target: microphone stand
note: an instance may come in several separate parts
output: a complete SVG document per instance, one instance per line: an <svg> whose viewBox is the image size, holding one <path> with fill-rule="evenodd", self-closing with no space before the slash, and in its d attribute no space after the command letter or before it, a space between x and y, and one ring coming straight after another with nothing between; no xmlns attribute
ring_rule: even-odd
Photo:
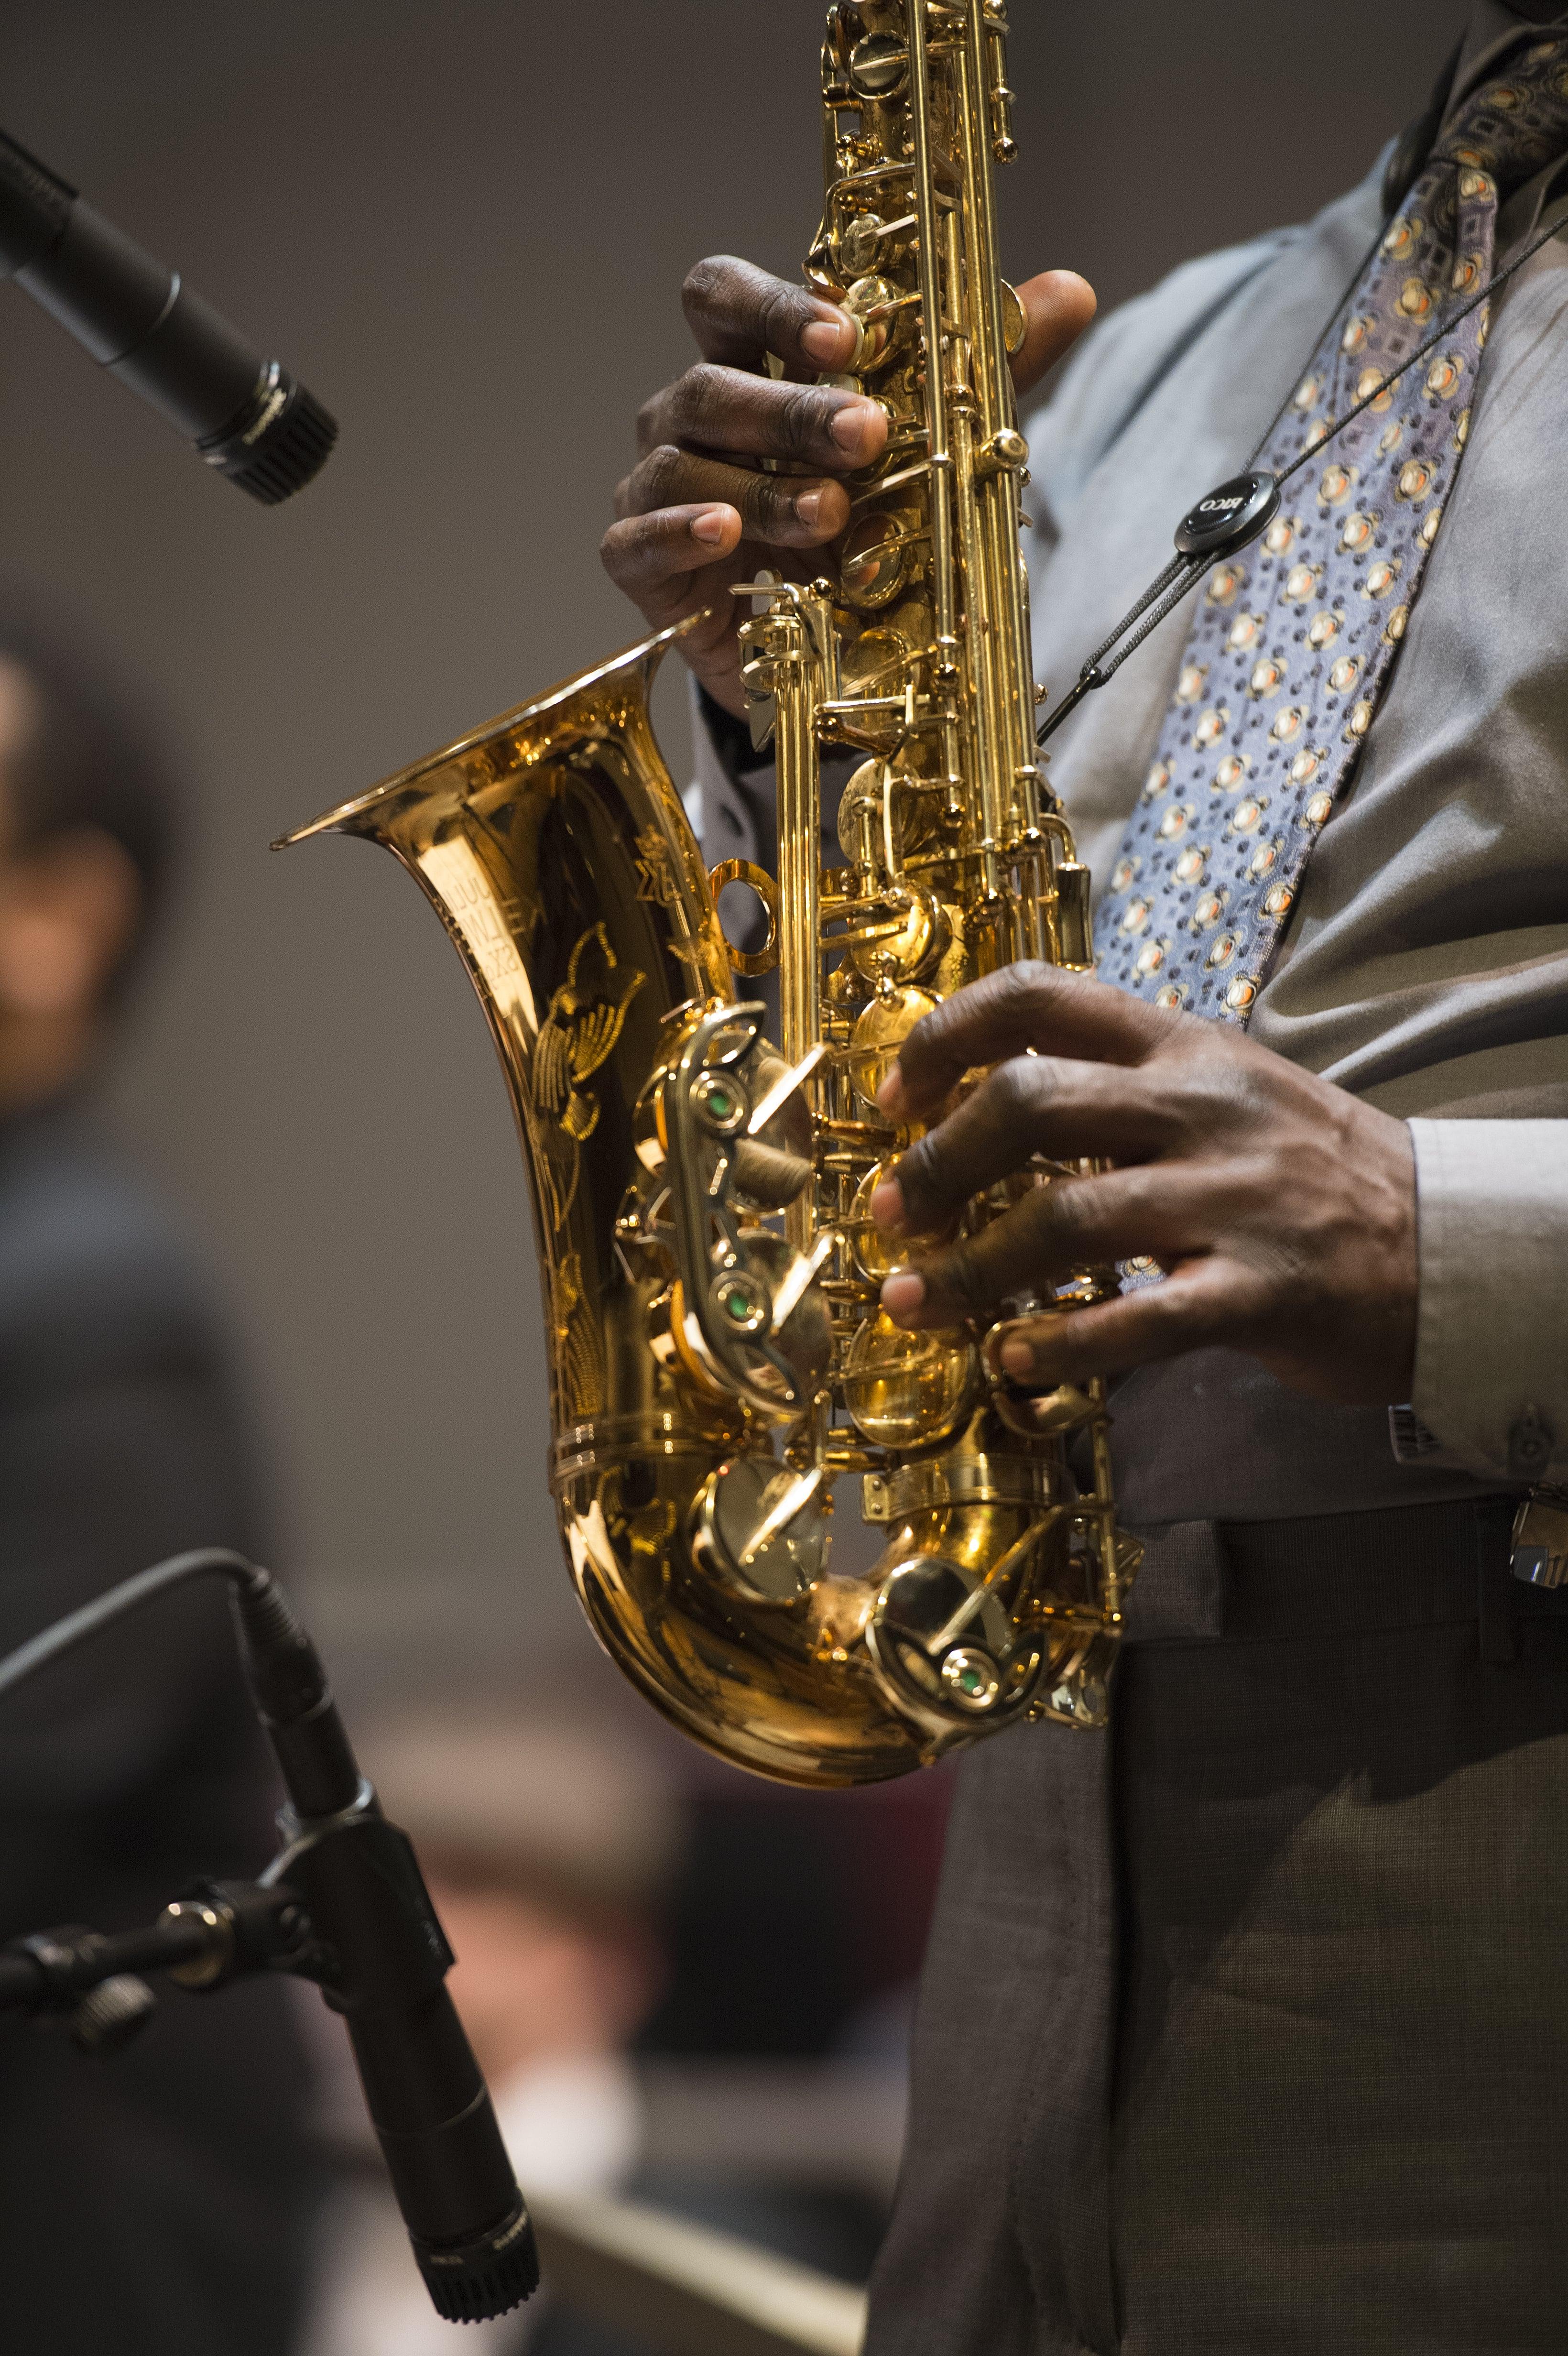
<svg viewBox="0 0 1568 2356"><path fill-rule="evenodd" d="M283 1883L202 1881L194 1885L146 1927L109 1935L80 1925L65 1925L15 1940L0 1952L0 2011L60 2019L79 2050L103 2059L122 2050L151 2019L157 2003L144 1976L160 1973L190 1991L213 1991L260 1971L285 1970L315 1977L323 1960L297 1892Z"/></svg>
<svg viewBox="0 0 1568 2356"><path fill-rule="evenodd" d="M407 1836L383 1815L374 1789L360 1773L315 1650L272 1575L224 1549L204 1549L141 1572L0 1662L0 1694L126 1612L192 1577L227 1575L251 1692L277 1758L290 1803L279 1819L284 1845L257 1881L205 1880L171 1902L150 1927L110 1935L73 1924L16 1940L0 1952L0 2010L62 2019L80 2050L106 2056L123 2048L156 2007L143 1975L155 1972L192 1993L213 1993L257 1972L286 1972L312 1979L345 2019L365 2095L418 2264L438 2313L452 2322L487 2320L510 2311L539 2286L535 2235L479 2071L443 1980L453 1961Z"/></svg>

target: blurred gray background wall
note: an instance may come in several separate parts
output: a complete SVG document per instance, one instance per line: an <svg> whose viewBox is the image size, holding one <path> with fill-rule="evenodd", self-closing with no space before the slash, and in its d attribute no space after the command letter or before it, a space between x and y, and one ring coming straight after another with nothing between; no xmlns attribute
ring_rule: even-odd
<svg viewBox="0 0 1568 2356"><path fill-rule="evenodd" d="M0 290L0 560L71 598L149 679L182 728L198 787L198 840L187 896L143 1002L112 1096L114 1119L203 1234L250 1341L277 1466L284 1568L314 1585L317 1617L364 1676L595 1677L559 1561L543 1472L545 1373L524 1176L481 1018L438 925L389 859L338 841L271 858L271 836L636 634L595 556L637 402L688 356L677 291L691 260L725 246L793 273L815 214L819 0L276 0L262 13L199 0L49 0L0 17L0 120L304 378L342 420L342 444L317 485L272 513L218 481L14 290ZM1321 0L1310 12L1244 0L1015 0L1013 64L1024 160L1005 180L1005 260L1014 274L1071 263L1120 301L1189 254L1306 214L1350 181L1420 105L1465 16L1464 0ZM684 702L673 678L662 691L664 742L677 769L686 760Z"/></svg>

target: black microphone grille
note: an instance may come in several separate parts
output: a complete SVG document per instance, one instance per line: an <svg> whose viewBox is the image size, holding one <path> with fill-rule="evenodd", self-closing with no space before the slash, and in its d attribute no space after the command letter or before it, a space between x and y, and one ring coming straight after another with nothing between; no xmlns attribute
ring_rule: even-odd
<svg viewBox="0 0 1568 2356"><path fill-rule="evenodd" d="M204 460L263 504L279 504L310 481L325 464L338 436L337 421L275 359L264 368L254 397L241 415L197 444Z"/></svg>
<svg viewBox="0 0 1568 2356"><path fill-rule="evenodd" d="M532 2295L539 2284L539 2265L531 2222L520 2196L508 2216L498 2226L460 2245L436 2244L411 2233L414 2255L439 2316L453 2323L487 2320L504 2315Z"/></svg>

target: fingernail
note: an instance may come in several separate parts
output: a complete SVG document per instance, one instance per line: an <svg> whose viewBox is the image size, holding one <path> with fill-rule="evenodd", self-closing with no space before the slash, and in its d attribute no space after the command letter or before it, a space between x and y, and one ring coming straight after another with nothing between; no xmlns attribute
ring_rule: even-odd
<svg viewBox="0 0 1568 2356"><path fill-rule="evenodd" d="M891 1068L877 1090L876 1099L879 1108L895 1116L902 1101L903 1089L900 1066L895 1063Z"/></svg>
<svg viewBox="0 0 1568 2356"><path fill-rule="evenodd" d="M831 419L829 431L833 439L847 455L859 455L864 448L874 412L868 402L851 400L839 408Z"/></svg>
<svg viewBox="0 0 1568 2356"><path fill-rule="evenodd" d="M796 519L809 530L815 530L819 526L824 494L819 488L797 495L794 502Z"/></svg>
<svg viewBox="0 0 1568 2356"><path fill-rule="evenodd" d="M895 1321L913 1314L924 1302L926 1289L924 1280L917 1271L904 1269L894 1272L883 1281L880 1296L882 1306Z"/></svg>
<svg viewBox="0 0 1568 2356"><path fill-rule="evenodd" d="M895 1178L880 1183L872 1193L869 1206L872 1218L880 1228L902 1227L905 1215L901 1186Z"/></svg>
<svg viewBox="0 0 1568 2356"><path fill-rule="evenodd" d="M1060 1349L1063 1328L1071 1312L1046 1310L1032 1318L1028 1327L1017 1326L1002 1334L994 1345L996 1361L1000 1370L1011 1378L1040 1390L1063 1380Z"/></svg>
<svg viewBox="0 0 1568 2356"><path fill-rule="evenodd" d="M725 537L728 522L728 511L720 507L705 510L692 519L689 528L692 538L707 544L718 544Z"/></svg>
<svg viewBox="0 0 1568 2356"><path fill-rule="evenodd" d="M825 369L830 368L835 362L847 356L852 346L853 337L848 321L841 314L830 318L819 316L802 329L799 339L803 352Z"/></svg>

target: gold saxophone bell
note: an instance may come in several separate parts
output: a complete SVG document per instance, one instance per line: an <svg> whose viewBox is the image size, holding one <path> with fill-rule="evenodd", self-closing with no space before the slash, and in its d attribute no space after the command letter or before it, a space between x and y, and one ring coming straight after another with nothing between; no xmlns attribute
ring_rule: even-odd
<svg viewBox="0 0 1568 2356"><path fill-rule="evenodd" d="M913 1023L963 981L1019 956L1087 965L1087 874L1037 766L1019 500L1023 459L1006 358L1018 325L995 264L990 166L1011 150L1000 7L988 0L863 0L831 10L823 67L829 199L806 277L860 322L859 383L890 408L888 450L854 485L854 518L838 580L748 583L741 638L756 734L773 731L778 775L780 876L748 873L771 916L765 952L732 958L699 849L648 723L649 683L679 624L502 716L283 840L342 831L383 842L422 885L467 964L505 1070L531 1176L551 1368L552 1487L578 1598L610 1655L663 1714L720 1756L786 1783L831 1785L885 1780L1027 1717L1099 1726L1137 1547L1115 1528L1101 1387L1028 1398L1007 1384L979 1333L903 1333L879 1307L887 1252L868 1214L877 1179L907 1141L877 1111L876 1090ZM835 1483L849 1474L886 1544L869 1574L839 1576L831 1560ZM821 746L862 755L839 809L846 865L818 871ZM777 948L783 1040L763 1036L764 1006L740 986ZM1052 1306L1106 1298L1114 1272L1084 1269Z"/></svg>

